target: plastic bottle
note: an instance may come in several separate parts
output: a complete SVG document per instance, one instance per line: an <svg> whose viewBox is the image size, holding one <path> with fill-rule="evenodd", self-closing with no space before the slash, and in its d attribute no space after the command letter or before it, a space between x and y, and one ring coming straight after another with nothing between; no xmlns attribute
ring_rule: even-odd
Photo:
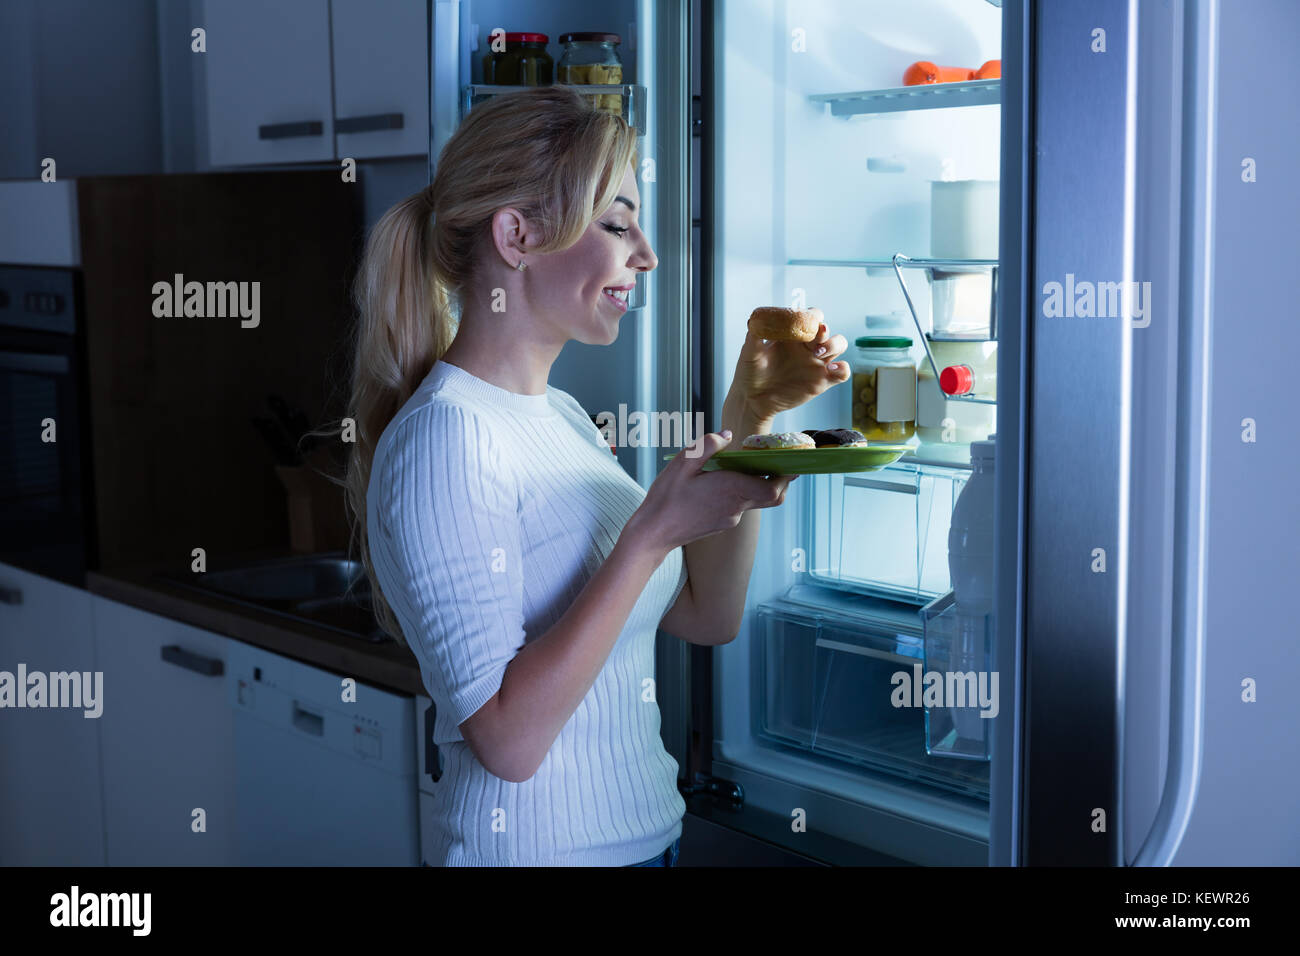
<svg viewBox="0 0 1300 956"><path fill-rule="evenodd" d="M949 569L958 612L979 615L992 613L994 554L994 482L996 441L992 440L971 441L972 475L963 489L953 510L949 534Z"/></svg>
<svg viewBox="0 0 1300 956"><path fill-rule="evenodd" d="M971 442L972 475L963 489L953 510L949 535L949 563L956 617L948 666L955 672L975 672L977 676L989 670L991 661L991 629L989 625L993 608L995 461L996 442L992 439ZM986 721L980 717L977 702L967 701L967 707L952 709L954 723L961 737L976 740L986 737Z"/></svg>

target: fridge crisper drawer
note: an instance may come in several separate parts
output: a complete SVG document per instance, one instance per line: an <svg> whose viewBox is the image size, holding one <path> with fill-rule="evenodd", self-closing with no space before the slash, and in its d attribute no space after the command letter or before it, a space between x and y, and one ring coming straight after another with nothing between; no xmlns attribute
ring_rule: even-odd
<svg viewBox="0 0 1300 956"><path fill-rule="evenodd" d="M892 676L901 671L910 676L922 657L921 636L872 629L847 620L811 615L781 605L767 604L759 607L756 617L761 643L758 671L757 733L761 738L967 795L988 797L988 764L929 756L926 752L924 708L894 705L896 686Z"/></svg>
<svg viewBox="0 0 1300 956"><path fill-rule="evenodd" d="M901 464L868 474L816 475L809 501L808 523L811 533L812 560L809 575L818 584L924 604L949 590L948 535L954 505L970 475L970 470Z"/></svg>

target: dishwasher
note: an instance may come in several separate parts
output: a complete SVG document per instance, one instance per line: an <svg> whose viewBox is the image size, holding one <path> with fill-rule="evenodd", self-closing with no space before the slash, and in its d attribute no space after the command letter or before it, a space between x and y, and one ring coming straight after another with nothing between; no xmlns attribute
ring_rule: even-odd
<svg viewBox="0 0 1300 956"><path fill-rule="evenodd" d="M228 697L233 713L236 764L237 846L239 866L416 866L419 860L414 699L357 681L354 693L345 694L345 678L232 639L226 664Z"/></svg>

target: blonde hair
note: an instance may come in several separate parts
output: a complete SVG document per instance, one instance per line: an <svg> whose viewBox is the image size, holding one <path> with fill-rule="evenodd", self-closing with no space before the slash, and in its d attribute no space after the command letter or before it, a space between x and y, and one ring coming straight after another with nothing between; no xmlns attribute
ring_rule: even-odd
<svg viewBox="0 0 1300 956"><path fill-rule="evenodd" d="M481 254L489 253L491 221L497 210L511 206L539 228L543 240L536 253L559 251L577 242L595 217L613 202L629 162L635 162L636 134L619 115L596 109L579 94L559 85L496 96L472 109L442 150L432 184L389 209L369 233L353 290L358 322L349 410L355 422L355 440L349 451L344 482L351 519L353 551L358 550L372 589L374 611L379 624L399 641L407 640L377 581L369 550L366 499L374 453L384 429L451 344L462 298L473 289Z"/></svg>

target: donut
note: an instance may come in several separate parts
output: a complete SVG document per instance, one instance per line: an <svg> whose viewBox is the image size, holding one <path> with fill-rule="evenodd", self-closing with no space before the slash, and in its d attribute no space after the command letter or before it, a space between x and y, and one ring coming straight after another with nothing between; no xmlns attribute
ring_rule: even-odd
<svg viewBox="0 0 1300 956"><path fill-rule="evenodd" d="M808 430L803 432L814 440L816 447L841 447L864 446L868 444L863 434L855 429L838 428L825 430Z"/></svg>
<svg viewBox="0 0 1300 956"><path fill-rule="evenodd" d="M751 450L790 449L811 449L816 447L814 441L804 433L796 432L788 433L762 434L751 435L744 440L742 448Z"/></svg>
<svg viewBox="0 0 1300 956"><path fill-rule="evenodd" d="M787 341L810 342L816 338L820 325L824 319L823 313L815 308L800 310L777 307L759 307L752 312L748 322L749 330L761 338L771 341Z"/></svg>

